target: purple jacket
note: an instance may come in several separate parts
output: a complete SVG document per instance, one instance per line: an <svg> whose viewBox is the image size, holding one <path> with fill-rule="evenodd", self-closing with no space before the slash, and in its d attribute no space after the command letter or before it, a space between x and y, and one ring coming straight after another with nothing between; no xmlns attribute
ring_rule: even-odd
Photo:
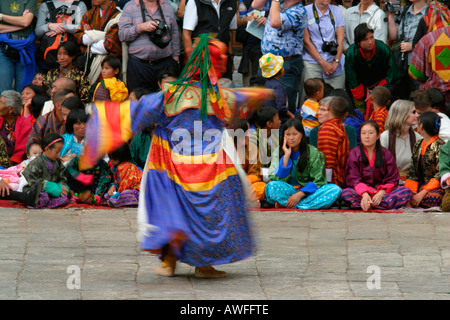
<svg viewBox="0 0 450 320"><path fill-rule="evenodd" d="M396 162L390 151L382 146L383 160L383 166L379 168L371 167L370 164L364 166L362 159L360 148L359 145L350 151L347 161L346 170L346 183L347 187L354 188L360 195L364 192L374 192L375 190L386 189L386 193L388 193L397 186L400 178Z"/></svg>

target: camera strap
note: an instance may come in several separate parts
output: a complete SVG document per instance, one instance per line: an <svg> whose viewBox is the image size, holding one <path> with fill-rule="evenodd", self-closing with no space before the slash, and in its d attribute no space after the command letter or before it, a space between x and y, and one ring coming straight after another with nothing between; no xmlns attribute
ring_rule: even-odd
<svg viewBox="0 0 450 320"><path fill-rule="evenodd" d="M320 26L320 22L317 10L315 5L313 2L313 12L316 23L317 23L319 32L322 38L323 42L325 42L324 38L322 34ZM328 11L330 16L331 22L333 26L335 32L335 36L336 40L337 40L335 24L334 16L333 15L330 8L328 8Z"/></svg>
<svg viewBox="0 0 450 320"><path fill-rule="evenodd" d="M143 2L143 0L139 0L143 22L146 22L145 13L146 10L145 5ZM163 12L163 11L160 6L160 2L161 1L157 0L158 8L158 10L160 13L162 20L163 23L166 24L165 18ZM149 14L150 19L156 22L156 20L152 18L153 17Z"/></svg>

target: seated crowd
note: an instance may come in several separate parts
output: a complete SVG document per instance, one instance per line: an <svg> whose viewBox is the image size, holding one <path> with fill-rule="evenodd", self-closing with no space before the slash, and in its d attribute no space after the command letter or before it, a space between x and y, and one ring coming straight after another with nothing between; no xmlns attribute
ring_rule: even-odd
<svg viewBox="0 0 450 320"><path fill-rule="evenodd" d="M401 48L409 64L404 71L395 57L392 44L404 30L404 21L395 24L392 12L370 13L381 27L356 19L353 13L358 8L361 18L375 3L365 0L352 7L337 6L334 1L318 0L301 4L299 0L286 0L301 7L303 18L300 64L300 77L296 73L298 55L284 57L279 51L265 52L272 38L267 37L275 26L266 26L261 41L242 40L243 55L241 63L251 63L242 76L251 76L247 85L273 89L274 97L246 119L231 121L226 129L233 133L243 129L246 139L234 139L250 187L249 200L256 206L265 208L390 210L405 207L439 207L444 211L450 211L450 129L448 94L437 81L431 89L418 84L438 75L424 75L425 67L420 69L413 49L428 32L408 31L413 36L424 32L410 48ZM144 21L136 25L135 19L142 19L137 0L127 1L122 11L113 0L92 1L92 9L88 9L82 1L47 1L32 9L24 9L22 18L39 11L34 32L39 39L35 63L26 63L24 55L13 58L9 42L0 37L2 48L0 59L6 58L22 65L22 75L6 85L0 69L0 200L17 200L32 208L57 208L73 202L117 207L138 205L142 173L151 145L153 127L144 128L129 141L100 160L93 168L82 170L78 167L86 144L86 129L93 101L138 101L142 96L164 89L166 83L177 79L185 60L179 50L185 45L185 58L189 55L181 11L189 1L180 0L165 21L174 28L171 45L156 50L155 58L138 58L149 38L142 39L140 33L153 31L154 25ZM69 22L47 23L54 3L65 3L73 9ZM0 29L0 35L16 32L13 19L0 10L0 20L12 24ZM268 16L258 22L264 25L281 4L265 1ZM222 86L233 86L233 62L228 73L221 80ZM254 16L247 21L236 12L234 27L262 17ZM337 51L317 44L325 41L329 44L336 40ZM331 17L331 23L321 25L325 13ZM259 7L261 0L253 0L247 7ZM259 51L249 57L255 42ZM25 40L25 34L16 39ZM424 0L414 1L426 5Z"/></svg>

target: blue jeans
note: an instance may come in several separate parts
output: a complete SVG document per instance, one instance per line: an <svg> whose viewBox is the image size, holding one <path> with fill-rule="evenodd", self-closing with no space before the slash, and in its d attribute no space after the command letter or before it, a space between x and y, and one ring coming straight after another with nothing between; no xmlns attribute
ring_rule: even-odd
<svg viewBox="0 0 450 320"><path fill-rule="evenodd" d="M303 61L302 57L300 56L291 59L285 59L283 65L285 69L284 76L279 80L285 88L288 100L288 107L290 112L294 114L297 109L297 99L299 88L300 82L302 77Z"/></svg>
<svg viewBox="0 0 450 320"><path fill-rule="evenodd" d="M11 59L4 54L2 50L0 50L0 93L6 90L14 90L21 93L21 84L23 72L24 69L20 61L21 60L15 60Z"/></svg>

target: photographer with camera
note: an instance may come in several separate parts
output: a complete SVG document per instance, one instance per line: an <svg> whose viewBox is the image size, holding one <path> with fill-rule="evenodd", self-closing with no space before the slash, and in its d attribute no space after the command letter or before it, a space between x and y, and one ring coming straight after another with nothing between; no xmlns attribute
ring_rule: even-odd
<svg viewBox="0 0 450 320"><path fill-rule="evenodd" d="M361 2L357 5L347 9L345 13L345 28L344 51L346 51L354 42L354 29L360 24L364 22L368 24L368 26L374 30L374 38L387 44L388 32L388 28L386 20L386 14L374 2L374 0L361 0Z"/></svg>
<svg viewBox="0 0 450 320"><path fill-rule="evenodd" d="M399 24L396 23L395 14L395 10L391 9L392 5L387 7L389 41L396 41L392 46L393 50L398 47L401 54L397 61L398 66L402 74L402 80L399 89L401 99L408 99L410 93L418 88L419 84L408 75L408 67L411 62L411 55L413 48L412 43L418 27L419 23L426 14L428 9L427 0L409 0L412 4L404 9L401 9L400 20Z"/></svg>
<svg viewBox="0 0 450 320"><path fill-rule="evenodd" d="M175 15L171 5L163 0L131 0L125 6L119 24L119 37L120 41L125 41L128 45L129 57L127 67L127 86L130 92L139 87L154 91L159 90L158 81L158 75L161 70L171 67L178 68L179 57L180 53L180 42L179 31Z"/></svg>
<svg viewBox="0 0 450 320"><path fill-rule="evenodd" d="M322 79L336 89L345 89L345 77L344 68L345 56L343 55L344 29L344 19L341 10L338 6L330 4L332 0L316 0L315 2L305 7L308 17L308 26L304 33L303 72L303 79L318 78Z"/></svg>

